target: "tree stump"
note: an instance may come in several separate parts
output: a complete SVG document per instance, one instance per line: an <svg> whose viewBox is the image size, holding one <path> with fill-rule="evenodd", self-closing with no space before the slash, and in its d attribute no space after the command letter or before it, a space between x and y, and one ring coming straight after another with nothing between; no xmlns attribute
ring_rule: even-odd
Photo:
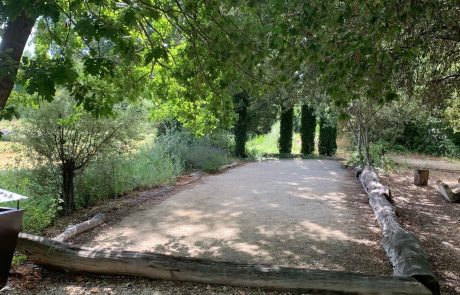
<svg viewBox="0 0 460 295"><path fill-rule="evenodd" d="M418 186L425 186L428 184L429 174L429 170L427 169L416 169L414 173L414 184Z"/></svg>

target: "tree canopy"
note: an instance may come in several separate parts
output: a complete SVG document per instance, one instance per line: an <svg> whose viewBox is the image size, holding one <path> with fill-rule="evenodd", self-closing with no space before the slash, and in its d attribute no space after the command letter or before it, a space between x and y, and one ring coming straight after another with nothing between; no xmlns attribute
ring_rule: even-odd
<svg viewBox="0 0 460 295"><path fill-rule="evenodd" d="M298 86L299 76L309 83L315 93L327 94L342 111L351 101L365 98L379 104L396 99L402 95L423 97L427 103L454 106L450 101L460 85L459 54L460 28L458 23L459 1L365 1L361 0L339 1L211 1L187 0L181 1L139 0L113 1L109 0L37 1L21 1L1 0L2 22L0 104L3 114L12 86L11 82L42 99L51 100L58 86L65 86L83 107L99 116L109 113L113 104L140 97L156 98L156 107L171 111L185 123L206 132L204 127L227 123L232 111L231 95L245 88L253 99L265 99L283 89L288 92ZM16 43L25 42L35 21L35 55L22 59L20 75L15 77L23 49L11 44L12 32L16 32Z"/></svg>

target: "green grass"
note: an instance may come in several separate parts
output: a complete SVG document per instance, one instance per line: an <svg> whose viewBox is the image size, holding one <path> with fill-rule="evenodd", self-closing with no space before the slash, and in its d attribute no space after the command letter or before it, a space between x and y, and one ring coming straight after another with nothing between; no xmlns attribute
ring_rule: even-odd
<svg viewBox="0 0 460 295"><path fill-rule="evenodd" d="M267 154L278 154L279 150L278 149L278 144L280 123L278 122L272 126L271 130L268 134L255 136L255 137L248 141L247 146L249 153L253 155L260 156ZM293 143L292 154L299 154L301 149L301 145L300 134L296 133L293 136Z"/></svg>

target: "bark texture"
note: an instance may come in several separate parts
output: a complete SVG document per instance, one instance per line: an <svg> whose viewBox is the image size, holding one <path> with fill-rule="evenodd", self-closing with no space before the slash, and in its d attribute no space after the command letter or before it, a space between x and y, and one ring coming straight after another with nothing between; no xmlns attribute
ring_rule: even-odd
<svg viewBox="0 0 460 295"><path fill-rule="evenodd" d="M369 203L382 229L383 235L382 244L390 261L393 266L395 276L402 277L413 277L429 288L433 294L440 294L439 288L439 284L433 272L426 253L422 248L419 241L416 236L402 227L397 218L394 208L388 200L391 191L380 183L377 173L371 167L366 167L359 175L360 180L368 196Z"/></svg>
<svg viewBox="0 0 460 295"><path fill-rule="evenodd" d="M98 213L92 218L76 225L70 226L62 233L53 239L53 240L61 242L65 242L73 237L91 229L100 225L106 221L106 218L104 214L100 213Z"/></svg>
<svg viewBox="0 0 460 295"><path fill-rule="evenodd" d="M157 279L250 287L298 292L318 292L350 294L415 294L419 295L430 294L429 290L417 281L410 278L376 277L353 273L341 272L316 271L296 268L236 263L193 258L179 257L154 253L123 251L97 250L75 246L27 234L20 234L17 250L26 255L35 263L69 270L77 272L90 272L94 273L139 276Z"/></svg>
<svg viewBox="0 0 460 295"><path fill-rule="evenodd" d="M6 23L0 44L0 67L2 72L0 75L0 111L4 108L13 88L19 66L25 45L35 23L36 18L31 18L22 13L21 15L12 20L11 20Z"/></svg>

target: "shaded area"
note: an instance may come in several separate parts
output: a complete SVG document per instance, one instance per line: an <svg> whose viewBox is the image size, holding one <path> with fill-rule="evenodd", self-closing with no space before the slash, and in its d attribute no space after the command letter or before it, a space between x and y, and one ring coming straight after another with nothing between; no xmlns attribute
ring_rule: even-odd
<svg viewBox="0 0 460 295"><path fill-rule="evenodd" d="M430 171L430 179L427 187L418 187L413 184L413 170L405 170L407 171L393 172L388 176L382 177L382 181L391 187L394 198L397 213L402 225L412 232L420 239L422 247L426 250L431 264L435 273L439 280L441 287L441 294L460 294L460 247L459 243L460 239L460 204L456 204L448 203L439 193L435 187L436 180L441 180L447 183L455 183L459 174L436 171Z"/></svg>
<svg viewBox="0 0 460 295"><path fill-rule="evenodd" d="M320 269L353 271L372 274L391 274L391 270L379 244L379 232L356 205L350 194L360 197L355 191L360 189L356 180L334 160L287 160L255 163L251 163L220 175L209 176L189 189L183 190L157 205L125 217L117 224L104 230L88 245L100 248L108 247L128 250L149 251L185 256L192 256L247 263L263 263Z"/></svg>

